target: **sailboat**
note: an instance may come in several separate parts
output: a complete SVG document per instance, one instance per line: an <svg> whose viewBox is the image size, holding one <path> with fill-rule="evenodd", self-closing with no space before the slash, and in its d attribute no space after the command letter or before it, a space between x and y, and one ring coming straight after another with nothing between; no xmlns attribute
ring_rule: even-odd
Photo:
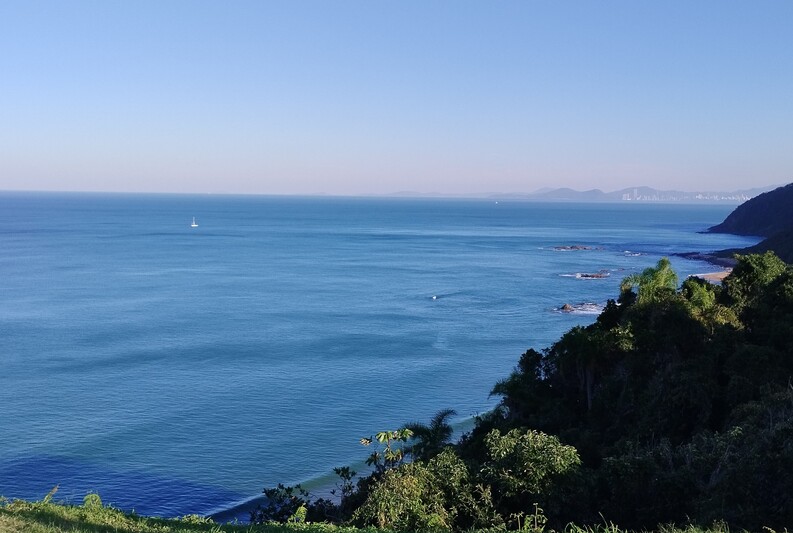
<svg viewBox="0 0 793 533"><path fill-rule="evenodd" d="M193 217L191 225L192 228L194 228L198 227L198 225L195 219L195 217Z"/></svg>

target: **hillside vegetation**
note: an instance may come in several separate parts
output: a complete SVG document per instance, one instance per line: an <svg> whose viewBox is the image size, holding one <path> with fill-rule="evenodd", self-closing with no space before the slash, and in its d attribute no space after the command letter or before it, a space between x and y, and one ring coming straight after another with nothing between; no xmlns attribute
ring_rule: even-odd
<svg viewBox="0 0 793 533"><path fill-rule="evenodd" d="M793 263L793 213L790 208L793 204L793 184L788 184L755 197L736 208L723 222L710 228L708 232L767 237L764 241L752 247L741 250L724 250L720 254L745 253L763 253L767 251L772 251L786 262Z"/></svg>
<svg viewBox="0 0 793 533"><path fill-rule="evenodd" d="M322 523L318 524L298 523L254 525L216 524L210 520L190 515L179 519L165 519L142 517L92 503L76 506L67 506L46 501L40 502L0 502L0 533L229 533L383 533L373 528L360 529L352 527L343 527ZM718 523L706 529L690 526L679 528L670 525L658 527L658 533L730 533L725 523ZM580 527L571 525L565 530L569 533L619 533L623 531L610 524L604 524L591 527Z"/></svg>

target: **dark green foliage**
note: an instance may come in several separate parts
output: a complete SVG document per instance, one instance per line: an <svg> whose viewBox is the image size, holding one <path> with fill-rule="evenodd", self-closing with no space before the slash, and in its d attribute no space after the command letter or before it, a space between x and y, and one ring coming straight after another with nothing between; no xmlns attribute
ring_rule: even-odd
<svg viewBox="0 0 793 533"><path fill-rule="evenodd" d="M445 507L442 494L435 489L435 479L430 470L423 463L414 463L386 472L371 489L366 500L354 513L353 522L357 525L372 525L382 528L417 531L447 530L451 528L451 518Z"/></svg>
<svg viewBox="0 0 793 533"><path fill-rule="evenodd" d="M501 522L493 506L488 488L472 483L472 476L466 464L449 448L426 462L415 462L387 472L372 485L366 499L353 515L353 523L361 526L372 525L382 528L398 529L407 531L456 530L465 530L490 526Z"/></svg>
<svg viewBox="0 0 793 533"><path fill-rule="evenodd" d="M740 313L747 309L757 305L765 293L769 284L786 270L786 265L770 251L762 255L737 256L738 264L724 281L725 294L729 298L728 303Z"/></svg>
<svg viewBox="0 0 793 533"><path fill-rule="evenodd" d="M251 511L251 523L258 523L276 522L285 523L291 521L299 521L298 518L301 514L305 518L306 506L308 505L309 493L303 489L300 485L292 486L285 486L281 484L274 488L266 488L263 492L267 500L265 504L257 506L255 510Z"/></svg>
<svg viewBox="0 0 793 533"><path fill-rule="evenodd" d="M436 480L436 490L443 494L444 504L449 513L452 528L458 530L465 530L488 527L501 524L503 520L498 514L492 501L491 488L477 481L475 473L471 473L467 464L451 449L447 448L427 463L428 469L433 472Z"/></svg>
<svg viewBox="0 0 793 533"><path fill-rule="evenodd" d="M563 445L556 438L536 431L515 429L503 435L497 430L490 431L486 439L487 456L481 464L467 464L449 447L427 462L414 462L386 472L372 484L366 499L353 515L353 523L363 526L372 525L383 528L413 531L453 530L458 531L490 527L517 526L533 514L535 520L545 522L546 518L535 506L538 502L550 501L562 485L564 478L574 472L580 461L574 448Z"/></svg>
<svg viewBox="0 0 793 533"><path fill-rule="evenodd" d="M544 508L548 502L552 502L566 479L575 474L581 462L575 448L561 444L557 438L534 430L513 429L503 435L497 428L486 434L485 441L487 455L480 471L480 479L490 487L497 510L509 525L517 525L540 501Z"/></svg>
<svg viewBox="0 0 793 533"><path fill-rule="evenodd" d="M555 419L559 416L554 411L563 407L562 403L555 406L548 405L546 400L552 397L549 380L545 379L546 375L554 370L549 366L549 360L542 354L531 348L522 355L516 368L508 378L497 383L492 390L490 394L503 396L502 403L507 409L511 416L512 420L519 420L521 416L531 413L533 421L540 417L544 419ZM486 430L499 426L499 420L491 415L488 420L479 420L478 428ZM553 413L547 414L542 410L551 409ZM538 425L548 428L548 423ZM531 420L521 420L528 424Z"/></svg>
<svg viewBox="0 0 793 533"><path fill-rule="evenodd" d="M687 279L679 290L675 289L676 277L666 261L624 281L619 303L610 302L596 323L572 329L543 354L527 351L511 376L495 386L493 392L502 396L508 417L498 426L525 425L556 434L579 450L590 485L581 484L587 494L580 494L565 520L586 522L602 512L608 519L632 528L650 528L662 522L693 520L703 525L721 518L736 526L757 529L763 526L779 527L793 523L793 433L793 291L793 270L772 254L742 257L722 288L696 279ZM476 449L474 441L463 444Z"/></svg>
<svg viewBox="0 0 793 533"><path fill-rule="evenodd" d="M787 229L774 234L756 245L741 249L734 249L722 250L716 253L720 257L732 257L737 254L745 255L752 254L763 254L770 251L787 263L793 264L793 229Z"/></svg>
<svg viewBox="0 0 793 533"><path fill-rule="evenodd" d="M436 456L448 445L453 432L452 427L448 424L448 419L457 413L452 409L443 409L434 415L432 419L428 425L418 422L409 423L405 427L412 432L412 439L409 451L416 460L426 460Z"/></svg>
<svg viewBox="0 0 793 533"><path fill-rule="evenodd" d="M476 482L476 477L452 449L448 448L428 461L411 463L387 472L373 485L365 501L355 512L352 521L358 525L374 525L379 527L409 531L453 530L466 530L497 525L503 523L493 504L489 487Z"/></svg>
<svg viewBox="0 0 793 533"><path fill-rule="evenodd" d="M621 291L626 292L632 290L635 286L638 290L637 304L641 304L645 305L662 302L675 292L678 282L678 278L672 267L668 258L661 258L655 268L650 267L646 269L640 274L628 276L623 281L621 285Z"/></svg>
<svg viewBox="0 0 793 533"><path fill-rule="evenodd" d="M360 439L360 443L365 446L369 446L376 442L379 444L366 460L366 464L374 468L376 474L382 474L387 470L397 467L403 463L405 459L407 451L406 443L413 437L413 431L405 427L398 430L378 432L374 437L364 438Z"/></svg>

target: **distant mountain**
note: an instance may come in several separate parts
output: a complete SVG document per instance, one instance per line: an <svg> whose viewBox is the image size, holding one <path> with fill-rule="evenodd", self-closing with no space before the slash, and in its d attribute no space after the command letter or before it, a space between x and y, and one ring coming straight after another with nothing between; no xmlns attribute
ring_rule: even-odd
<svg viewBox="0 0 793 533"><path fill-rule="evenodd" d="M753 247L737 250L723 250L716 255L732 255L736 253L760 253L770 250L774 251L780 258L789 263L793 263L793 183L787 185L759 195L737 207L722 223L707 229L713 233L727 233L741 235L753 235L767 238Z"/></svg>
<svg viewBox="0 0 793 533"><path fill-rule="evenodd" d="M398 198L487 198L495 200L522 200L560 202L620 202L624 201L641 202L715 202L738 203L744 202L772 189L777 186L771 186L747 189L728 192L708 191L696 191L692 192L672 190L660 190L644 186L623 189L611 192L605 192L600 189L594 189L579 191L569 188L543 188L531 193L519 192L498 192L458 193L454 194L437 192L401 191L391 193L387 196Z"/></svg>
<svg viewBox="0 0 793 533"><path fill-rule="evenodd" d="M583 191L578 191L568 188L560 188L549 190L542 190L531 194L521 195L508 195L513 198L520 197L535 200L558 201L602 201L606 202L619 201L660 202L743 202L772 189L772 186L727 192L709 191L697 191L691 192L672 190L659 190L649 187L642 186L623 189L607 193L599 189L594 189Z"/></svg>

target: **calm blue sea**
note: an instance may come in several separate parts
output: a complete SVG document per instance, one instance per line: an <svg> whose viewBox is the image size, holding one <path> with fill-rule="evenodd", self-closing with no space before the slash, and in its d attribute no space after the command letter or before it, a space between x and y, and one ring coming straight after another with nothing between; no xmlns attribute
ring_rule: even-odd
<svg viewBox="0 0 793 533"><path fill-rule="evenodd" d="M723 219L735 205L627 204L558 204L481 200L448 200L4 193L0 195L0 495L38 500L57 484L59 498L78 503L88 491L97 491L106 503L145 514L168 516L221 512L279 482L326 486L333 466L359 465L366 454L358 439L412 420L427 421L439 408L456 408L458 425L495 406L488 394L494 383L507 375L525 349L546 347L572 326L593 322L595 314L564 314L555 310L564 303L602 303L617 295L620 278L655 264L665 254L749 245L756 239L697 233ZM680 276L716 270L706 263L671 258ZM575 273L610 272L604 279L576 279ZM556 246L584 245L592 249L559 251Z"/></svg>

